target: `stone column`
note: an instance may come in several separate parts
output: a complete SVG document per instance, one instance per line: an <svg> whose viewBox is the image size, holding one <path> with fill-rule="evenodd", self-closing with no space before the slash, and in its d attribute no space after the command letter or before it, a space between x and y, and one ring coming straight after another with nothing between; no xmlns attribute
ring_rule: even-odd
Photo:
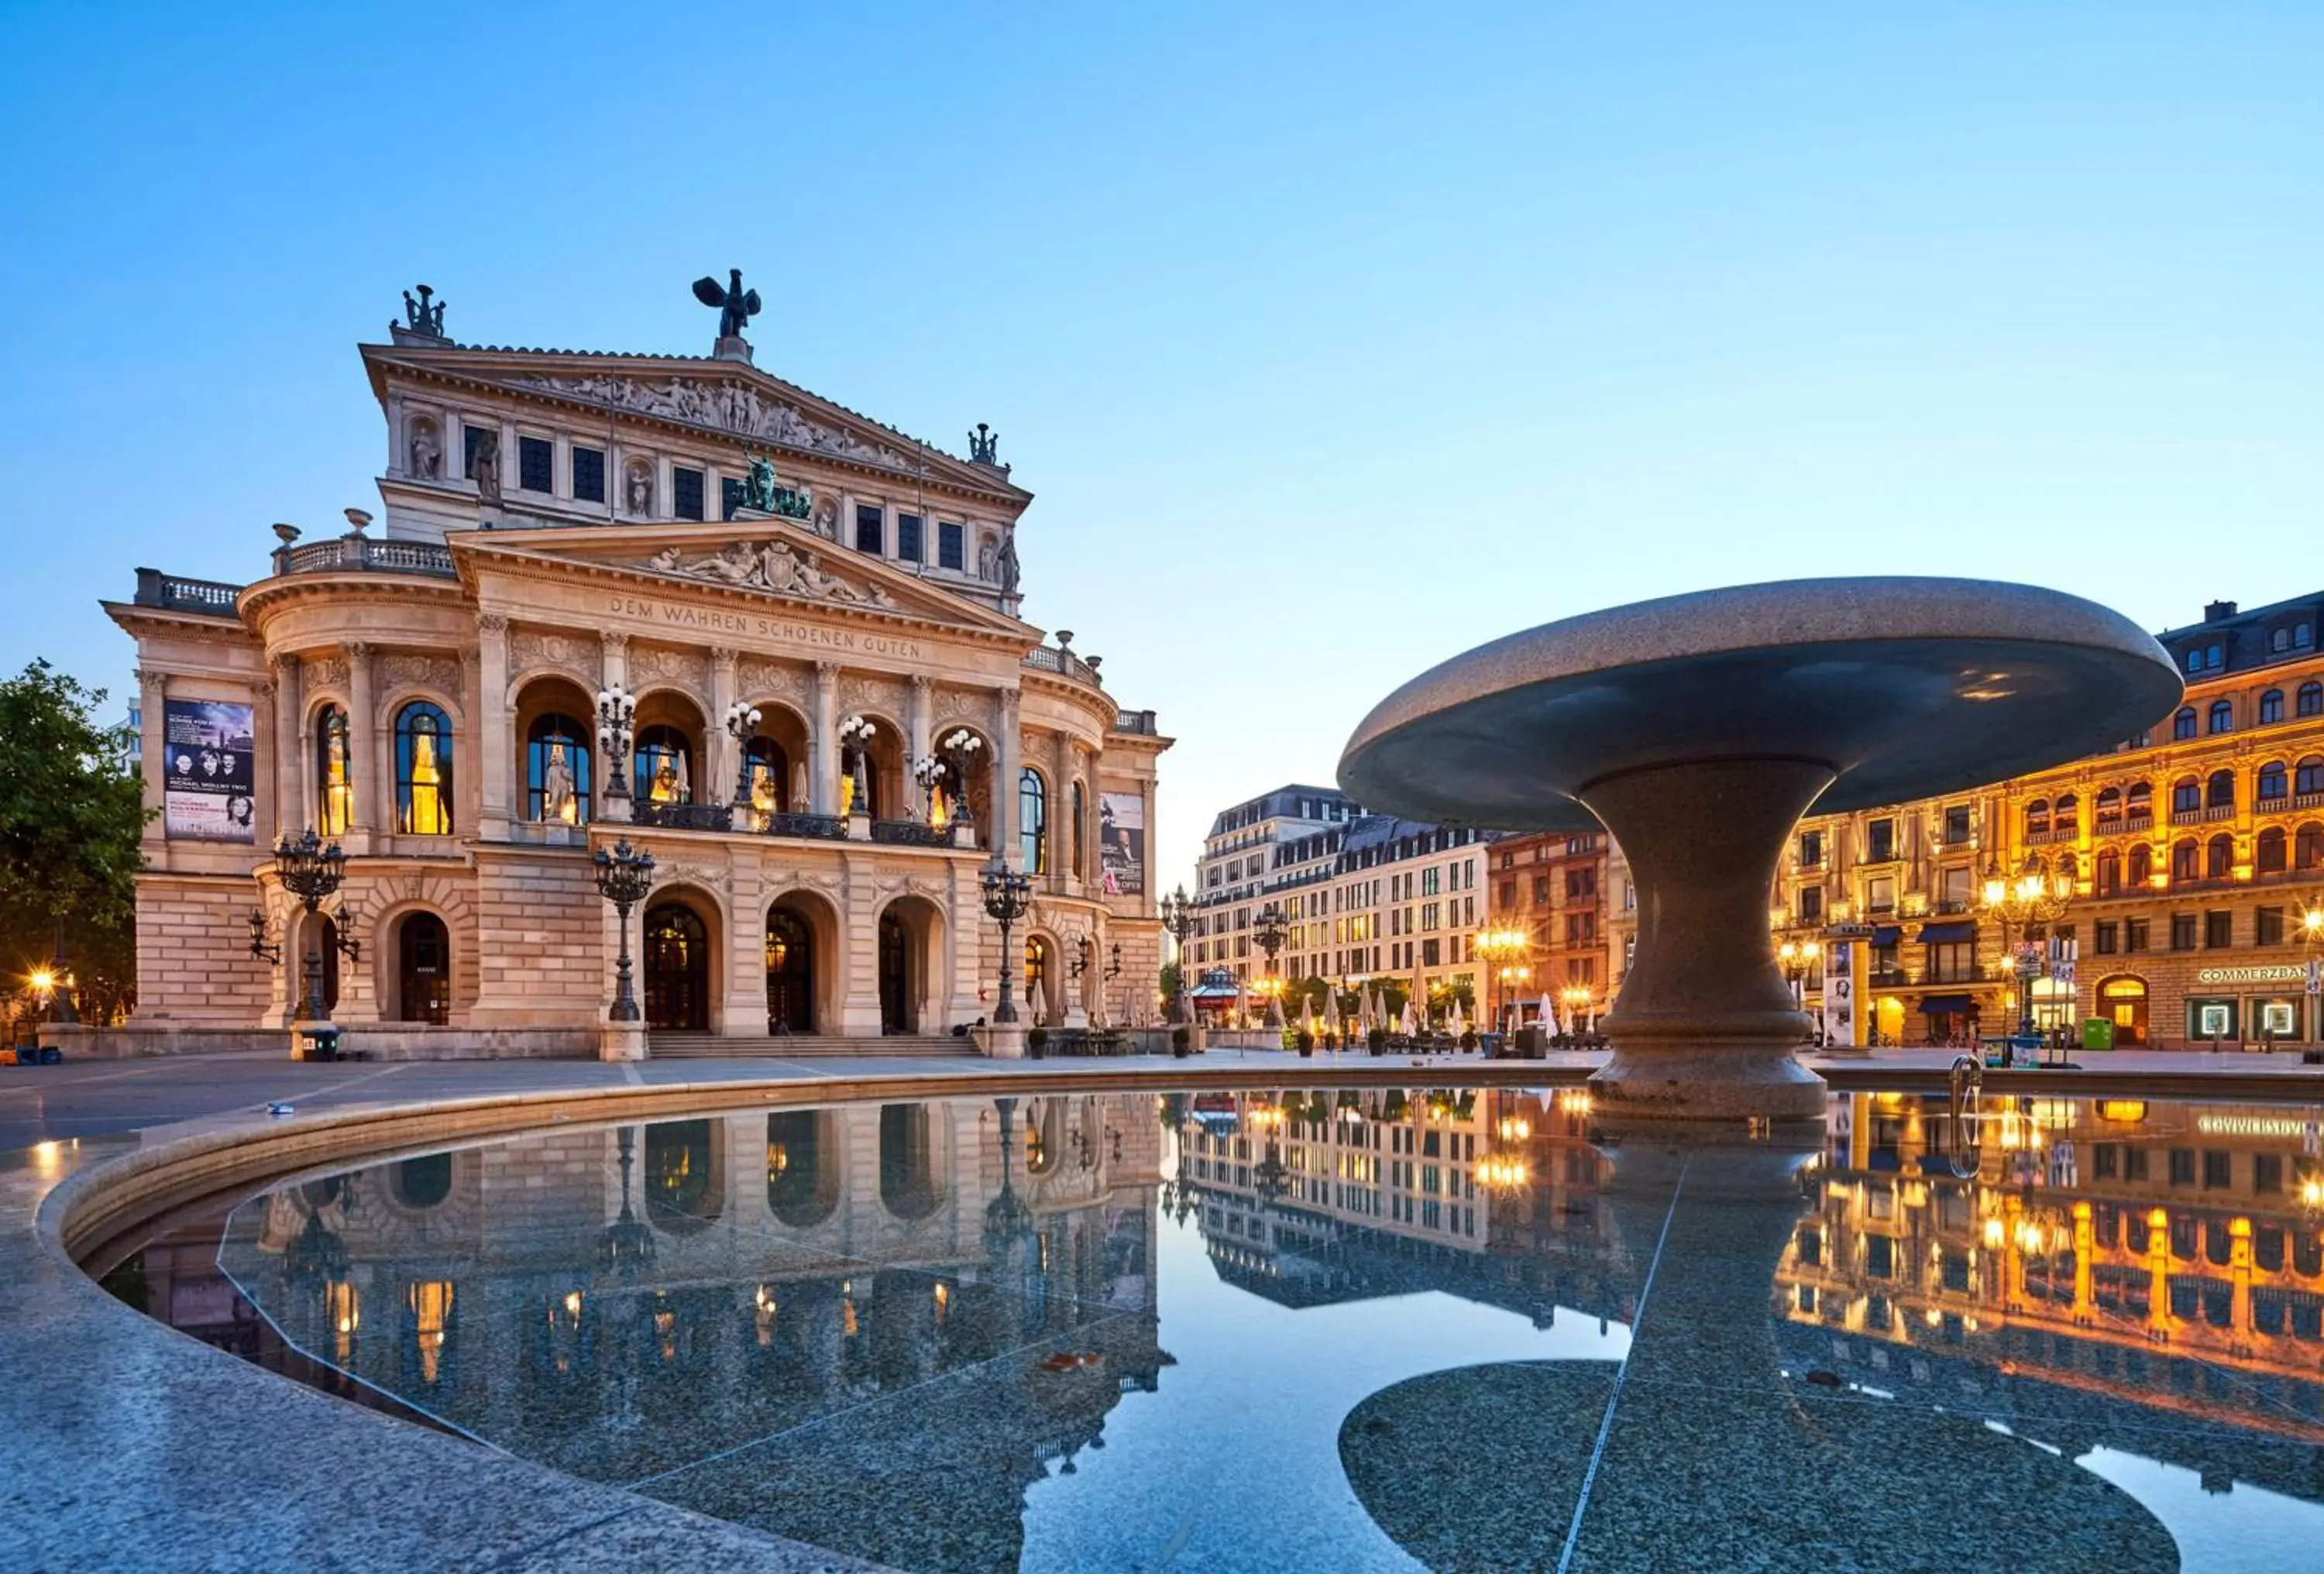
<svg viewBox="0 0 2324 1574"><path fill-rule="evenodd" d="M486 841L508 841L518 810L513 780L517 750L512 732L513 715L509 693L509 618L497 612L479 615L478 703L481 799L477 825L480 836Z"/></svg>
<svg viewBox="0 0 2324 1574"><path fill-rule="evenodd" d="M994 750L994 783L992 794L993 847L997 857L1014 867L1021 863L1019 832L1018 783L1021 768L1020 693L1012 687L1000 692Z"/></svg>
<svg viewBox="0 0 2324 1574"><path fill-rule="evenodd" d="M881 1036L882 1022L878 981L877 909L880 904L875 880L876 855L871 847L853 847L843 856L844 881L840 902L843 943L839 1032L845 1036L876 1038Z"/></svg>
<svg viewBox="0 0 2324 1574"><path fill-rule="evenodd" d="M469 720L463 742L470 753L464 762L457 746L455 750L455 830L481 826L484 817L485 781L496 756L505 769L508 750L491 747L495 735L505 742L509 726L503 704L485 704L481 649L472 646L460 650L462 705ZM494 731L493 713L499 713L498 732ZM506 836L506 822L503 815L501 835Z"/></svg>
<svg viewBox="0 0 2324 1574"><path fill-rule="evenodd" d="M272 658L274 707L275 820L278 836L295 834L311 819L305 812L306 798L301 790L300 661L295 654L279 653Z"/></svg>
<svg viewBox="0 0 2324 1574"><path fill-rule="evenodd" d="M920 762L929 757L932 706L932 679L924 674L914 674L909 680L906 703L907 750L902 790L908 800L915 805L912 813L899 818L925 818L927 809L914 773Z"/></svg>
<svg viewBox="0 0 2324 1574"><path fill-rule="evenodd" d="M706 759L709 763L709 780L697 785L697 800L709 805L727 802L734 793L740 765L740 745L727 729L726 717L737 696L736 655L731 649L722 648L712 652Z"/></svg>
<svg viewBox="0 0 2324 1574"><path fill-rule="evenodd" d="M1052 794L1050 855L1053 888L1072 895L1078 895L1081 872L1074 845L1073 804L1074 746L1065 732L1057 731L1050 735ZM1086 805L1086 787L1083 794Z"/></svg>
<svg viewBox="0 0 2324 1574"><path fill-rule="evenodd" d="M164 800L166 778L166 675L148 667L135 673L139 686L142 761L144 803L150 808L160 811ZM141 834L150 863L158 860L166 839L166 829L158 812L143 824Z"/></svg>
<svg viewBox="0 0 2324 1574"><path fill-rule="evenodd" d="M836 741L836 682L839 667L835 662L819 661L815 664L812 691L810 813L827 816L837 814L838 798L839 750Z"/></svg>
<svg viewBox="0 0 2324 1574"><path fill-rule="evenodd" d="M393 824L392 815L393 789L392 750L382 750L382 724L376 712L373 646L358 640L344 646L348 665L348 766L351 787L350 828L344 843L350 853L369 851L373 836Z"/></svg>

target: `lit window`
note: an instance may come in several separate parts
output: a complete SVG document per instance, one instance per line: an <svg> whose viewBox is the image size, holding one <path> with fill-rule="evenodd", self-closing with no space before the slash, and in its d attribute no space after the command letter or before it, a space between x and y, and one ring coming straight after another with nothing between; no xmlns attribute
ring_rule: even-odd
<svg viewBox="0 0 2324 1574"><path fill-rule="evenodd" d="M2172 736L2175 741L2182 741L2195 738L2198 734L2198 719L2195 712L2190 706L2179 711L2173 718Z"/></svg>
<svg viewBox="0 0 2324 1574"><path fill-rule="evenodd" d="M549 713L537 718L527 731L527 819L538 822L551 821L576 825L587 818L590 786L590 756L587 730L568 714Z"/></svg>
<svg viewBox="0 0 2324 1574"><path fill-rule="evenodd" d="M349 750L349 730L346 711L333 704L320 712L317 731L318 831L328 838L344 834L352 822L353 792Z"/></svg>
<svg viewBox="0 0 2324 1574"><path fill-rule="evenodd" d="M1029 766L1020 769L1019 794L1020 856L1024 871L1029 874L1047 873L1046 786L1038 773Z"/></svg>
<svg viewBox="0 0 2324 1574"><path fill-rule="evenodd" d="M399 830L407 834L449 835L454 830L452 779L454 735L447 716L438 705L425 701L407 704L399 714L396 725L396 779Z"/></svg>

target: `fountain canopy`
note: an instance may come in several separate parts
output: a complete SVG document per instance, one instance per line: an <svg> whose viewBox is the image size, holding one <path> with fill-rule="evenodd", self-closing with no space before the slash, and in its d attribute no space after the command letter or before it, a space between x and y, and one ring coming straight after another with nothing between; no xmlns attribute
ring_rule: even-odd
<svg viewBox="0 0 2324 1574"><path fill-rule="evenodd" d="M1775 582L1667 597L1562 620L1488 643L1418 676L1379 704L1352 734L1339 766L1340 785L1367 805L1438 823L1510 830L1595 830L1595 818L1577 799L1595 782L1629 772L1720 759L1788 759L1826 767L1836 779L1814 803L1816 813L1844 812L1974 788L2109 747L2148 727L2179 703L2183 684L2162 647L2122 615L2083 599L2036 586L1933 577L1870 577Z"/></svg>

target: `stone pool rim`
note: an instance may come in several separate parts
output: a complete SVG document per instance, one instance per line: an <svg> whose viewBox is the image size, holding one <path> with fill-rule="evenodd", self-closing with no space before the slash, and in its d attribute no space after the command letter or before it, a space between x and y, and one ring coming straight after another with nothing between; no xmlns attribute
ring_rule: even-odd
<svg viewBox="0 0 2324 1574"><path fill-rule="evenodd" d="M97 1558L152 1545L156 1531L208 1536L207 1555L252 1562L324 1554L517 1566L534 1557L561 1567L621 1566L643 1545L658 1552L784 1569L862 1569L876 1566L591 1482L336 1399L180 1334L112 1298L91 1275L102 1256L136 1248L142 1235L176 1212L288 1176L536 1129L563 1119L588 1125L831 1103L1051 1091L1429 1085L1547 1088L1581 1086L1591 1063L1399 1058L1333 1063L1282 1057L1205 1066L1178 1062L817 1072L364 1102L275 1119L255 1110L145 1128L128 1152L92 1158L60 1181L24 1172L0 1177L0 1202L30 1207L32 1231L0 1234L0 1261L34 1315L12 1332L7 1358L51 1373L51 1394L15 1391L0 1414L24 1408L11 1428L52 1441L0 1490L42 1545ZM2324 1073L1990 1072L1987 1095L2115 1095L2264 1103L2314 1103ZM241 1428L264 1456L228 1449L174 1465L122 1463L115 1437L123 1385L156 1385L229 1434ZM378 1491L374 1474L426 1467L458 1473L461 1504L396 1524L348 1523ZM1834 1091L1931 1092L1944 1088L1942 1070L1819 1058ZM124 1471L146 1497L116 1504ZM63 1483L81 1488L78 1496L50 1497ZM228 1514L237 1488L254 1501Z"/></svg>

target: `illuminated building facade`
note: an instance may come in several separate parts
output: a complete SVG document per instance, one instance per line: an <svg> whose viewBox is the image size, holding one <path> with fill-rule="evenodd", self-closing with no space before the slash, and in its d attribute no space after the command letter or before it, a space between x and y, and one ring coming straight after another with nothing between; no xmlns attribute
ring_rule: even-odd
<svg viewBox="0 0 2324 1574"><path fill-rule="evenodd" d="M381 525L351 510L349 531L308 539L283 525L266 575L238 584L139 570L135 597L106 609L136 641L149 824L138 887L138 1035L257 1045L300 1013L302 953L323 959L323 992L354 1046L381 1053L588 1054L613 994L615 920L593 885L592 855L624 839L654 855L656 882L632 923L649 1027L704 1039L941 1034L989 1013L1000 943L979 902L979 870L999 857L1034 879L1020 971L1045 1022L1151 1017L1161 947L1148 866L1159 735L1152 713L1119 707L1091 658L1022 622L1017 529L1030 502L981 428L962 459L769 374L737 338L709 357L503 349L455 344L427 309L360 353L382 419ZM345 885L312 919L276 879L268 849L309 827L346 850ZM1108 963L1070 984L1067 963L1088 945ZM252 953L252 911L284 965Z"/></svg>
<svg viewBox="0 0 2324 1574"><path fill-rule="evenodd" d="M2157 635L2187 679L2183 706L2116 750L1973 794L1802 821L1779 871L1770 905L1777 939L1851 942L1867 1027L1888 1042L1938 1042L2014 1026L2023 1005L2002 925L1981 908L1986 879L2034 870L2072 889L2066 910L2052 923L2012 928L2006 941L2070 939L2076 957L2072 985L2042 975L2032 980L2034 1017L2043 1026L2107 1021L2120 1047L2324 1043L2324 999L2309 992L2310 962L2324 953L2324 927L2306 921L2324 902L2324 594L2242 612L2232 603L2212 603L2201 622ZM1807 980L1811 1000L1821 995L1821 970Z"/></svg>

